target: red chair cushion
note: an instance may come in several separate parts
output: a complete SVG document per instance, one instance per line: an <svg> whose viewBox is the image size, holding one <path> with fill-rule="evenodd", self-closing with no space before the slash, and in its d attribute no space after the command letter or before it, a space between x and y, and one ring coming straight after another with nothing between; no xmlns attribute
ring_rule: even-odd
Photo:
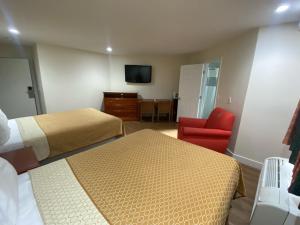
<svg viewBox="0 0 300 225"><path fill-rule="evenodd" d="M225 111L224 109L220 108L215 108L212 112L207 120L206 125L205 123L205 128L212 129L218 129L230 131L232 130L233 125L235 117L234 116L231 112Z"/></svg>
<svg viewBox="0 0 300 225"><path fill-rule="evenodd" d="M180 117L179 120L179 125L182 127L196 127L203 128L205 125L207 120L206 119L190 118L184 117Z"/></svg>
<svg viewBox="0 0 300 225"><path fill-rule="evenodd" d="M185 127L184 126L183 131L184 136L197 136L201 137L222 138L229 138L231 135L231 131L228 131L216 129L211 129L199 128Z"/></svg>

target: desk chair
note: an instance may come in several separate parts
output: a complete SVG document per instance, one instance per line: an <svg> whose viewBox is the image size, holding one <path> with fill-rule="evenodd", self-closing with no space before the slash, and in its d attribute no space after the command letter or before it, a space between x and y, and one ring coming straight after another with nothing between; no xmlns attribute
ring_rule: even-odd
<svg viewBox="0 0 300 225"><path fill-rule="evenodd" d="M140 104L140 120L142 120L143 114L150 114L152 118L152 122L154 122L155 110L155 101L153 100L148 100L146 101L141 101Z"/></svg>
<svg viewBox="0 0 300 225"><path fill-rule="evenodd" d="M171 118L172 106L172 101L170 100L157 100L157 118L158 122L160 119L160 115L162 114L166 114L168 115L168 119L170 122Z"/></svg>

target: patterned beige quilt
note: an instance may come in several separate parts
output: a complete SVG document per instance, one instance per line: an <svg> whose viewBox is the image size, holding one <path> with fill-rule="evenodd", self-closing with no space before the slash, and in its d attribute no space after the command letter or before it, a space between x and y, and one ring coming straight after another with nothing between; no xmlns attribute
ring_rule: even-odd
<svg viewBox="0 0 300 225"><path fill-rule="evenodd" d="M237 191L244 196L244 187L239 164L231 157L172 138L151 130L143 130L97 148L67 158L36 169L30 172L34 193L45 224L125 224L220 224L224 224L229 213L230 203Z"/></svg>
<svg viewBox="0 0 300 225"><path fill-rule="evenodd" d="M45 114L32 117L17 118L18 126L25 145L32 146L39 160L45 159L45 158L57 155L83 147L103 141L113 137L122 135L122 120L118 118L91 108L77 110L64 112Z"/></svg>

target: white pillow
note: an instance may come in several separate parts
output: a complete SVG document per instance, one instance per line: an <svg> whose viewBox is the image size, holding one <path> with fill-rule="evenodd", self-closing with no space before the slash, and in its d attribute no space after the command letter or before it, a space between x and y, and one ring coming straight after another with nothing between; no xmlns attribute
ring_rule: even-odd
<svg viewBox="0 0 300 225"><path fill-rule="evenodd" d="M8 119L5 113L0 109L0 122L1 120L6 124L8 124Z"/></svg>
<svg viewBox="0 0 300 225"><path fill-rule="evenodd" d="M10 225L14 225L17 223L18 209L18 197L19 199L18 190L18 176L16 171L12 165L7 161L4 159L0 157L0 224Z"/></svg>
<svg viewBox="0 0 300 225"><path fill-rule="evenodd" d="M0 108L0 145L2 145L6 143L9 139L10 135L10 129L8 125L8 120L6 116L2 111Z"/></svg>

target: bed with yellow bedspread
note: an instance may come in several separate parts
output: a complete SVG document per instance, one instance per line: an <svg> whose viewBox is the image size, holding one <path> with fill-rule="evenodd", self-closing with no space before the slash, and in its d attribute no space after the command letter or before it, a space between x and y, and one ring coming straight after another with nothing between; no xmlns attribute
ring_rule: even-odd
<svg viewBox="0 0 300 225"><path fill-rule="evenodd" d="M18 118L16 119L21 136L25 146L32 146L38 160L42 160L50 156L50 157L94 144L114 137L122 135L122 120L113 116L92 108L87 108L70 111L46 114L29 117Z"/></svg>
<svg viewBox="0 0 300 225"><path fill-rule="evenodd" d="M240 167L236 160L228 156L194 145L176 139L151 130L143 130L119 139L113 142L30 171L30 175L34 194L45 225L52 224L108 224L112 225L159 224L224 224L228 215L231 201L237 192L244 196L244 186Z"/></svg>

